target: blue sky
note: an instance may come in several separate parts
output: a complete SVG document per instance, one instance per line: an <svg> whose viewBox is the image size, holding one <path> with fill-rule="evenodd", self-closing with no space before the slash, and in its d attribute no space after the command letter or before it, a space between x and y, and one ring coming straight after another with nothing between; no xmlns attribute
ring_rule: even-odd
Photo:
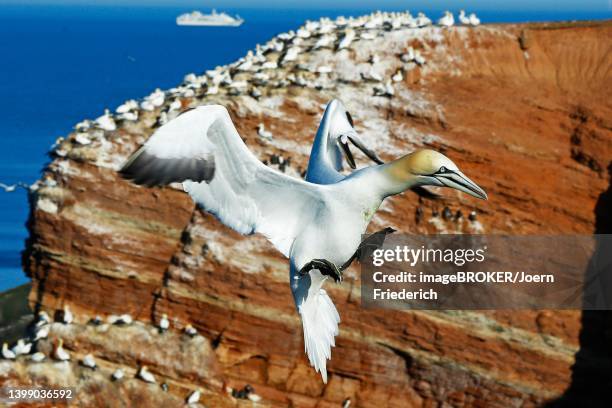
<svg viewBox="0 0 612 408"><path fill-rule="evenodd" d="M220 8L309 8L322 9L331 8L335 9L350 8L354 9L367 8L428 9L460 9L458 8L481 10L535 10L544 11L565 10L588 11L612 11L612 0L508 0L504 1L486 0L378 0L374 1L362 0L259 0L255 1L247 0L109 0L0 0L0 4L23 5L71 5L76 4L80 5L163 6L182 6L196 7L204 9L212 7Z"/></svg>

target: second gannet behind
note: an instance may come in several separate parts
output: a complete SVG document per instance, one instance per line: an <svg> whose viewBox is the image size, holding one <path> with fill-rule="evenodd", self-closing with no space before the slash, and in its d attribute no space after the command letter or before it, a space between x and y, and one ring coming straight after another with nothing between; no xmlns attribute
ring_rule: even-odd
<svg viewBox="0 0 612 408"><path fill-rule="evenodd" d="M368 148L362 141L355 130L352 116L339 99L333 99L326 107L312 147L305 180L317 184L329 184L338 182L345 177L341 172L343 168L343 155L352 169L357 168L349 145L349 141L369 158L377 164L382 164L376 153Z"/></svg>

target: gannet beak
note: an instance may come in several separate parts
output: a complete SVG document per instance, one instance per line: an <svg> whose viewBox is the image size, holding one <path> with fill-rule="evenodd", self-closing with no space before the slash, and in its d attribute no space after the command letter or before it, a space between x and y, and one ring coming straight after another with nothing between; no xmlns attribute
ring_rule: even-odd
<svg viewBox="0 0 612 408"><path fill-rule="evenodd" d="M354 133L349 135L348 134L348 139L360 150L369 158L373 161L378 164L383 164L383 161L377 156L375 152L367 148L365 145L357 135L358 134Z"/></svg>
<svg viewBox="0 0 612 408"><path fill-rule="evenodd" d="M350 150L349 146L348 141L349 136L345 134L343 135L342 135L338 138L338 142L342 150L349 165L352 169L356 169L356 165L351 151Z"/></svg>
<svg viewBox="0 0 612 408"><path fill-rule="evenodd" d="M359 137L356 132L351 132L343 134L339 137L338 141L346 158L349 165L352 169L356 169L356 165L351 151L349 147L349 141L356 147L360 150L369 158L373 161L378 164L383 164L382 160L377 156L375 152L367 148L364 144Z"/></svg>
<svg viewBox="0 0 612 408"><path fill-rule="evenodd" d="M461 172L458 169L453 171L448 171L444 173L438 173L434 175L435 179L439 181L442 185L462 191L477 198L487 200L488 197L485 191Z"/></svg>

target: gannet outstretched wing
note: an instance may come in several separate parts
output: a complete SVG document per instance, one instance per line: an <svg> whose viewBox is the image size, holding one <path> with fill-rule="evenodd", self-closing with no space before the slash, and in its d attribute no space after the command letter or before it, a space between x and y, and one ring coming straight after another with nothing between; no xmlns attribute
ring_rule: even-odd
<svg viewBox="0 0 612 408"><path fill-rule="evenodd" d="M315 209L322 205L319 186L287 176L264 165L251 153L238 134L225 107L217 105L208 105L187 111L158 129L145 144L126 164L121 171L124 177L145 185L159 185L182 181L184 189L196 202L226 225L245 235L259 232L268 238L278 250L288 257L291 245L304 224L314 213Z"/></svg>

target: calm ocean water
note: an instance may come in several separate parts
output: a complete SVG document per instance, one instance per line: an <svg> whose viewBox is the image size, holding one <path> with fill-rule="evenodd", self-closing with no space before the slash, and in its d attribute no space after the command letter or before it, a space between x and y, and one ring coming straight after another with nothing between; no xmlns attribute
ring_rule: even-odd
<svg viewBox="0 0 612 408"><path fill-rule="evenodd" d="M46 153L57 137L68 134L76 123L85 118L96 118L107 107L113 109L125 100L145 96L156 88L168 88L177 85L188 72L198 72L231 62L274 35L295 28L305 20L323 16L360 15L372 10L291 10L231 9L223 11L240 14L247 21L239 28L212 28L177 27L174 22L176 15L189 10L184 8L134 8L78 6L0 6L0 162L0 181L8 184L20 181L34 182L49 159ZM20 256L27 233L25 226L28 213L27 197L23 190L8 194L0 190L0 291L22 284L28 280L21 270ZM514 22L612 18L611 12L489 12L475 10L484 22ZM440 16L442 10L423 10L432 18Z"/></svg>

